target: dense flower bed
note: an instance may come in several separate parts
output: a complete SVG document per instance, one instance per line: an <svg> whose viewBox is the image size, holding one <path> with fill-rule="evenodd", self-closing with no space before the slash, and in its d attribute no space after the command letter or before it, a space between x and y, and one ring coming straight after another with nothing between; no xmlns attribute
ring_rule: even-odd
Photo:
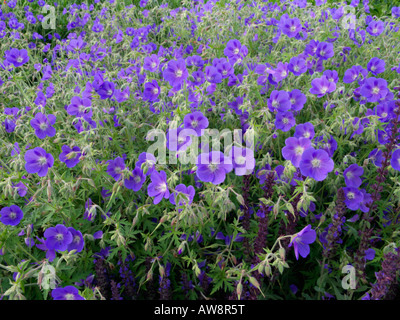
<svg viewBox="0 0 400 320"><path fill-rule="evenodd" d="M56 13L54 22L44 0L8 1L0 9L0 294L3 299L312 299L393 299L398 295L397 272L400 266L399 248L400 152L398 135L400 126L399 7L392 7L392 17L371 17L367 0L330 4L322 0L312 3L302 0L277 4L260 1L185 1L175 10L150 0L126 7L113 0L65 7L50 3Z"/></svg>

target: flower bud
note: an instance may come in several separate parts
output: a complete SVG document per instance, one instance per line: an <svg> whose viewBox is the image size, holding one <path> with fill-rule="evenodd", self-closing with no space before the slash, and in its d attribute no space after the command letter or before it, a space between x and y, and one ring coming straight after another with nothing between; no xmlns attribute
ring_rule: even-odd
<svg viewBox="0 0 400 320"><path fill-rule="evenodd" d="M241 282L239 282L237 286L236 291L238 298L239 301L242 293L243 287L243 286Z"/></svg>

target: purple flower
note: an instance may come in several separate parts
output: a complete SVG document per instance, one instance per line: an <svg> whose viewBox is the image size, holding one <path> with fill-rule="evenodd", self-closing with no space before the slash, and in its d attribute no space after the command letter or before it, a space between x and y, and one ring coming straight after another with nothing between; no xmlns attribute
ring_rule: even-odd
<svg viewBox="0 0 400 320"><path fill-rule="evenodd" d="M400 18L400 7L392 7L391 14L392 12L392 17L399 18Z"/></svg>
<svg viewBox="0 0 400 320"><path fill-rule="evenodd" d="M322 60L327 60L332 57L334 56L333 44L332 43L324 42L319 42L317 46L316 53L317 57L318 57Z"/></svg>
<svg viewBox="0 0 400 320"><path fill-rule="evenodd" d="M360 177L363 173L364 169L356 164L352 164L343 172L346 185L348 187L358 188L361 185L362 181Z"/></svg>
<svg viewBox="0 0 400 320"><path fill-rule="evenodd" d="M110 160L109 163L107 170L107 173L115 179L115 181L118 181L120 179L121 175L121 171L125 169L125 164L123 158L119 157L118 157L114 160Z"/></svg>
<svg viewBox="0 0 400 320"><path fill-rule="evenodd" d="M276 128L281 130L284 132L286 132L290 130L295 124L295 119L293 113L290 111L286 111L288 112L278 112L276 115L275 124Z"/></svg>
<svg viewBox="0 0 400 320"><path fill-rule="evenodd" d="M167 176L165 172L166 171L159 171L161 172L153 171L150 177L151 181L151 182L148 186L147 192L150 197L154 197L153 203L158 204L163 198L168 199L170 195L167 182Z"/></svg>
<svg viewBox="0 0 400 320"><path fill-rule="evenodd" d="M337 150L337 143L335 139L334 139L332 135L328 140L324 140L328 138L327 137L320 136L314 140L320 142L321 140L322 144L321 149L327 152L330 157L333 157L334 152Z"/></svg>
<svg viewBox="0 0 400 320"><path fill-rule="evenodd" d="M104 100L105 99L111 98L113 96L115 88L115 84L113 82L105 81L104 81L96 92L99 94L100 98Z"/></svg>
<svg viewBox="0 0 400 320"><path fill-rule="evenodd" d="M276 81L279 82L284 79L289 75L288 68L289 63L285 62L286 63L278 62L277 66L274 70L274 73L269 75L270 79L272 78Z"/></svg>
<svg viewBox="0 0 400 320"><path fill-rule="evenodd" d="M14 131L16 126L14 119L18 119L17 113L18 115L19 109L16 107L12 107L14 108L5 108L4 110L4 114L7 116L3 124L5 125L5 127L6 131L10 133Z"/></svg>
<svg viewBox="0 0 400 320"><path fill-rule="evenodd" d="M241 176L251 174L253 171L255 166L255 162L254 153L252 149L233 146L230 151L229 154L229 158L232 159L233 169L234 169L237 176Z"/></svg>
<svg viewBox="0 0 400 320"><path fill-rule="evenodd" d="M280 112L284 112L289 110L291 106L291 101L290 103L289 95L286 91L282 90L281 91L275 90L274 89L271 93L270 97L268 100L268 106L271 112L273 112L276 110Z"/></svg>
<svg viewBox="0 0 400 320"><path fill-rule="evenodd" d="M391 160L390 163L394 170L400 171L400 149L396 149L392 154Z"/></svg>
<svg viewBox="0 0 400 320"><path fill-rule="evenodd" d="M304 258L305 258L309 255L310 251L310 249L309 245L313 243L316 239L316 234L315 230L311 229L311 225L308 225L292 237L288 247L290 247L293 245L296 258L298 260L299 253Z"/></svg>
<svg viewBox="0 0 400 320"><path fill-rule="evenodd" d="M305 150L299 165L302 175L310 177L318 181L323 181L327 177L328 173L332 171L334 167L334 162L329 156L327 152L323 150L315 150L314 148L310 148Z"/></svg>
<svg viewBox="0 0 400 320"><path fill-rule="evenodd" d="M282 16L279 24L281 32L286 35L290 38L292 38L296 37L301 30L302 29L302 25L300 19L296 18L287 18L283 16Z"/></svg>
<svg viewBox="0 0 400 320"><path fill-rule="evenodd" d="M366 98L368 102L376 102L381 99L385 97L388 93L389 91L387 87L387 82L385 79L379 78L371 77L367 79L366 79L363 86L361 87L360 94Z"/></svg>
<svg viewBox="0 0 400 320"><path fill-rule="evenodd" d="M197 136L202 136L204 132L204 129L208 128L209 122L208 120L201 111L196 111L186 115L183 120L184 126L185 129L189 129L194 130L197 134Z"/></svg>
<svg viewBox="0 0 400 320"><path fill-rule="evenodd" d="M218 71L215 67L211 66L206 66L205 71L205 78L208 82L216 84L222 82L222 74L218 72Z"/></svg>
<svg viewBox="0 0 400 320"><path fill-rule="evenodd" d="M73 286L65 286L67 287L53 289L51 293L53 299L56 300L85 300L79 293L78 289Z"/></svg>
<svg viewBox="0 0 400 320"><path fill-rule="evenodd" d="M198 86L202 85L205 81L205 77L203 72L199 70L192 73L191 76L195 79L193 80L195 81L191 82L194 86Z"/></svg>
<svg viewBox="0 0 400 320"><path fill-rule="evenodd" d="M351 68L346 70L343 78L343 82L346 83L351 83L358 79L358 78L360 75L360 74L365 77L368 73L368 71L360 66L352 66Z"/></svg>
<svg viewBox="0 0 400 320"><path fill-rule="evenodd" d="M92 111L90 107L91 107L91 100L88 98L81 98L77 96L74 96L71 100L70 106L69 104L67 108L67 113L74 116L78 117L82 117L86 116L91 117Z"/></svg>
<svg viewBox="0 0 400 320"><path fill-rule="evenodd" d="M189 185L191 186L186 187L184 184L180 184L176 186L175 191L175 192L171 194L169 198L170 202L174 205L176 205L179 207L189 205L192 203L195 194L195 190L193 186ZM178 193L181 193L185 195L186 195L188 199L187 200Z"/></svg>
<svg viewBox="0 0 400 320"><path fill-rule="evenodd" d="M197 167L196 174L199 179L204 182L210 182L215 185L222 183L226 179L226 174L233 170L232 160L225 158L223 153L219 151L212 151L208 153L201 153L198 157L196 161Z"/></svg>
<svg viewBox="0 0 400 320"><path fill-rule="evenodd" d="M30 123L33 129L34 128L35 129L35 133L38 138L43 139L47 136L52 137L55 135L56 131L52 125L54 125L56 120L55 116L51 114L47 116L48 117L40 112L36 114L34 119L31 119Z"/></svg>
<svg viewBox="0 0 400 320"><path fill-rule="evenodd" d="M358 210L360 206L360 204L363 200L363 194L359 189L351 187L344 187L343 190L345 193L346 198L345 203L350 210Z"/></svg>
<svg viewBox="0 0 400 320"><path fill-rule="evenodd" d="M324 74L321 78L317 78L312 80L311 82L312 88L308 91L312 94L316 94L318 98L323 97L325 94L333 92L336 88L336 84L333 82L329 81L325 75Z"/></svg>
<svg viewBox="0 0 400 320"><path fill-rule="evenodd" d="M375 250L371 248L370 248L366 250L365 251L365 259L368 260L373 260L375 257Z"/></svg>
<svg viewBox="0 0 400 320"><path fill-rule="evenodd" d="M101 239L103 235L103 231L100 230L98 231L93 234L93 238L96 239Z"/></svg>
<svg viewBox="0 0 400 320"><path fill-rule="evenodd" d="M158 57L156 54L152 54L150 57L146 57L144 58L143 69L152 72L157 72L160 62Z"/></svg>
<svg viewBox="0 0 400 320"><path fill-rule="evenodd" d="M240 41L236 39L233 39L229 40L224 50L224 55L228 57L229 59L233 64L243 59L243 57L247 55L248 51L246 46L245 45L241 45Z"/></svg>
<svg viewBox="0 0 400 320"><path fill-rule="evenodd" d="M26 49L23 49L19 50L15 48L11 48L6 55L6 60L10 63L12 63L15 67L19 67L28 62L29 60L29 58L28 53Z"/></svg>
<svg viewBox="0 0 400 320"><path fill-rule="evenodd" d="M124 180L124 184L126 188L130 189L136 192L140 190L144 183L146 179L146 177L140 167L135 167L135 168L132 172L132 176L131 176L127 179Z"/></svg>
<svg viewBox="0 0 400 320"><path fill-rule="evenodd" d="M64 145L60 148L62 149L62 153L60 153L59 158L60 161L65 163L68 168L71 168L75 166L79 163L79 159L82 155L81 150L78 146L74 146L73 149L66 145Z"/></svg>
<svg viewBox="0 0 400 320"><path fill-rule="evenodd" d="M125 101L129 98L130 94L130 90L129 87L127 87L123 90L115 89L114 93L114 97L117 102L120 103L124 102Z"/></svg>
<svg viewBox="0 0 400 320"><path fill-rule="evenodd" d="M307 99L306 95L301 92L301 90L297 89L293 89L293 90L289 92L289 100L291 104L291 110L296 111L300 111L303 107L307 100Z"/></svg>
<svg viewBox="0 0 400 320"><path fill-rule="evenodd" d="M36 148L29 150L25 153L25 162L26 160L25 168L28 173L38 173L39 177L43 177L47 175L48 169L52 167L54 163L54 159L52 155L48 153L43 149L37 146Z"/></svg>
<svg viewBox="0 0 400 320"><path fill-rule="evenodd" d="M14 145L14 147L11 151L11 156L13 157L20 154L20 150L18 142L17 141Z"/></svg>
<svg viewBox="0 0 400 320"><path fill-rule="evenodd" d="M139 155L138 160L135 164L135 167L139 167L143 169L143 171L147 176L152 174L151 173L154 171L157 160L153 154L144 152ZM145 163L144 167L143 164L143 163Z"/></svg>
<svg viewBox="0 0 400 320"><path fill-rule="evenodd" d="M306 46L304 51L307 55L311 56L315 56L319 42L319 41L312 39Z"/></svg>
<svg viewBox="0 0 400 320"><path fill-rule="evenodd" d="M293 165L297 168L299 167L304 151L311 147L311 140L303 137L298 138L294 137L290 137L285 140L285 144L286 146L282 148L282 154L285 160L290 160Z"/></svg>
<svg viewBox="0 0 400 320"><path fill-rule="evenodd" d="M84 241L82 233L78 230L73 229L75 228L69 227L68 230L71 233L72 237L72 242L68 245L67 250L69 251L76 250L76 253L78 253L82 251L84 246Z"/></svg>
<svg viewBox="0 0 400 320"><path fill-rule="evenodd" d="M5 225L15 226L19 224L23 217L23 212L19 206L15 205L11 205L10 207L5 207L0 210L0 221Z"/></svg>
<svg viewBox="0 0 400 320"><path fill-rule="evenodd" d="M85 211L83 217L83 219L90 221L93 221L95 217L97 212L96 211L96 206L89 197L88 199L85 203Z"/></svg>
<svg viewBox="0 0 400 320"><path fill-rule="evenodd" d="M325 70L323 74L324 75L327 77L328 81L336 83L338 82L338 74L336 70Z"/></svg>
<svg viewBox="0 0 400 320"><path fill-rule="evenodd" d="M373 201L371 194L367 193L365 189L361 189L360 191L361 191L363 195L363 199L360 203L360 207L359 209L363 212L369 212L369 207L367 205Z"/></svg>
<svg viewBox="0 0 400 320"><path fill-rule="evenodd" d="M28 189L27 188L24 184L24 183L21 181L14 185L13 183L13 188L17 189L17 192L20 197L24 197L26 194Z"/></svg>
<svg viewBox="0 0 400 320"><path fill-rule="evenodd" d="M46 247L50 250L61 251L63 251L67 250L69 244L73 241L73 237L71 232L63 225L59 224L54 227L51 227L45 230L44 235L45 239L46 237L45 243Z"/></svg>
<svg viewBox="0 0 400 320"><path fill-rule="evenodd" d="M218 62L215 66L215 67L220 74L221 74L222 78L227 78L232 75L234 75L234 69L230 63L225 59L225 61Z"/></svg>
<svg viewBox="0 0 400 320"><path fill-rule="evenodd" d="M294 137L299 138L303 137L311 140L314 138L315 134L314 127L310 122L307 122L303 124L298 124L295 129Z"/></svg>
<svg viewBox="0 0 400 320"><path fill-rule="evenodd" d="M296 57L292 57L288 65L288 70L291 71L294 75L299 76L303 73L305 73L307 70L306 60L302 58Z"/></svg>
<svg viewBox="0 0 400 320"><path fill-rule="evenodd" d="M152 80L152 82L149 82L145 83L144 87L143 96L144 100L151 101L156 101L161 91L157 81L156 80Z"/></svg>
<svg viewBox="0 0 400 320"><path fill-rule="evenodd" d="M192 141L191 134L195 134L196 132L190 129L185 129L181 127L177 127L179 128L175 128L169 129L166 135L166 146L169 150L177 152L183 152L191 145Z"/></svg>
<svg viewBox="0 0 400 320"><path fill-rule="evenodd" d="M374 75L376 76L377 74L382 73L385 71L385 61L380 59L376 57L374 57L368 62L367 67L368 71L369 71Z"/></svg>
<svg viewBox="0 0 400 320"><path fill-rule="evenodd" d="M372 36L379 36L384 30L384 25L383 21L376 21L372 20L369 24L367 28L365 30Z"/></svg>
<svg viewBox="0 0 400 320"><path fill-rule="evenodd" d="M167 66L163 72L163 76L164 80L169 82L169 84L173 87L177 87L181 85L185 80L188 76L188 70L187 70L185 61L182 57L176 60L170 60Z"/></svg>

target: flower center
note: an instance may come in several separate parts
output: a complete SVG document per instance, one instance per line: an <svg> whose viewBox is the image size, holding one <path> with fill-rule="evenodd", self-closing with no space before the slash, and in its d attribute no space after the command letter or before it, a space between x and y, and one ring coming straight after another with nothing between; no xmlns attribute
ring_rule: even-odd
<svg viewBox="0 0 400 320"><path fill-rule="evenodd" d="M213 163L212 163L208 165L209 170L212 172L216 171L216 170L218 166L217 164Z"/></svg>
<svg viewBox="0 0 400 320"><path fill-rule="evenodd" d="M76 243L80 243L80 238L77 234L74 238L73 242Z"/></svg>
<svg viewBox="0 0 400 320"><path fill-rule="evenodd" d="M283 118L282 122L285 124L288 124L289 123L289 119L287 118Z"/></svg>
<svg viewBox="0 0 400 320"><path fill-rule="evenodd" d="M345 175L350 179L353 177L353 173L351 172L349 172Z"/></svg>
<svg viewBox="0 0 400 320"><path fill-rule="evenodd" d="M117 174L121 172L121 167L117 167L116 166L115 171Z"/></svg>
<svg viewBox="0 0 400 320"><path fill-rule="evenodd" d="M238 156L235 161L237 164L242 165L246 162L246 158L243 156Z"/></svg>
<svg viewBox="0 0 400 320"><path fill-rule="evenodd" d="M57 240L59 241L63 240L64 237L63 234L57 234L56 237Z"/></svg>
<svg viewBox="0 0 400 320"><path fill-rule="evenodd" d="M374 32L372 33L377 33L378 31L377 27L376 29L375 27L372 31Z"/></svg>
<svg viewBox="0 0 400 320"><path fill-rule="evenodd" d="M76 152L71 152L67 154L66 157L67 159L71 159L76 157Z"/></svg>
<svg viewBox="0 0 400 320"><path fill-rule="evenodd" d="M308 138L310 137L310 132L307 132L307 131L303 133L303 137Z"/></svg>
<svg viewBox="0 0 400 320"><path fill-rule="evenodd" d="M165 192L167 189L167 185L164 183L160 184L160 185L156 187L156 190L163 192Z"/></svg>
<svg viewBox="0 0 400 320"><path fill-rule="evenodd" d="M156 63L154 61L152 64L151 62L151 67L154 68L156 67Z"/></svg>
<svg viewBox="0 0 400 320"><path fill-rule="evenodd" d="M46 130L48 126L47 124L43 122L43 123L40 124L40 129L42 130Z"/></svg>
<svg viewBox="0 0 400 320"><path fill-rule="evenodd" d="M385 112L382 113L382 118L385 118L389 115Z"/></svg>
<svg viewBox="0 0 400 320"><path fill-rule="evenodd" d="M291 33L292 32L296 31L296 26L291 26L290 29Z"/></svg>
<svg viewBox="0 0 400 320"><path fill-rule="evenodd" d="M65 299L68 300L74 300L74 294L68 293L66 294L65 295Z"/></svg>
<svg viewBox="0 0 400 320"><path fill-rule="evenodd" d="M295 148L295 154L298 155L302 155L304 151L304 148L300 146L299 146Z"/></svg>
<svg viewBox="0 0 400 320"><path fill-rule="evenodd" d="M347 198L350 199L354 199L355 198L355 194L352 192L348 192L347 194Z"/></svg>
<svg viewBox="0 0 400 320"><path fill-rule="evenodd" d="M22 57L18 57L17 60L17 62L21 63L23 60L23 58Z"/></svg>
<svg viewBox="0 0 400 320"><path fill-rule="evenodd" d="M328 87L324 86L322 88L321 86L320 92L324 94L328 91Z"/></svg>
<svg viewBox="0 0 400 320"><path fill-rule="evenodd" d="M235 48L233 52L236 56L239 52L240 51L239 48Z"/></svg>
<svg viewBox="0 0 400 320"><path fill-rule="evenodd" d="M11 219L15 219L17 215L16 214L15 212L11 212L9 215L9 216Z"/></svg>
<svg viewBox="0 0 400 320"><path fill-rule="evenodd" d="M175 76L179 78L182 77L183 73L183 71L178 69L175 73Z"/></svg>
<svg viewBox="0 0 400 320"><path fill-rule="evenodd" d="M321 165L321 160L317 159L313 159L311 162L313 168L319 168Z"/></svg>
<svg viewBox="0 0 400 320"><path fill-rule="evenodd" d="M40 165L43 165L47 163L47 161L46 157L40 157L38 161Z"/></svg>
<svg viewBox="0 0 400 320"><path fill-rule="evenodd" d="M377 87L374 87L372 91L373 94L378 94L380 91L381 90Z"/></svg>
<svg viewBox="0 0 400 320"><path fill-rule="evenodd" d="M198 125L198 121L195 120L191 122L191 126L194 128L196 128Z"/></svg>
<svg viewBox="0 0 400 320"><path fill-rule="evenodd" d="M142 180L141 179L140 176L135 176L134 179L135 182L138 183Z"/></svg>
<svg viewBox="0 0 400 320"><path fill-rule="evenodd" d="M158 94L158 89L156 88L153 89L153 94L156 95Z"/></svg>
<svg viewBox="0 0 400 320"><path fill-rule="evenodd" d="M295 71L299 71L299 69L300 69L298 65L297 64L294 68Z"/></svg>

